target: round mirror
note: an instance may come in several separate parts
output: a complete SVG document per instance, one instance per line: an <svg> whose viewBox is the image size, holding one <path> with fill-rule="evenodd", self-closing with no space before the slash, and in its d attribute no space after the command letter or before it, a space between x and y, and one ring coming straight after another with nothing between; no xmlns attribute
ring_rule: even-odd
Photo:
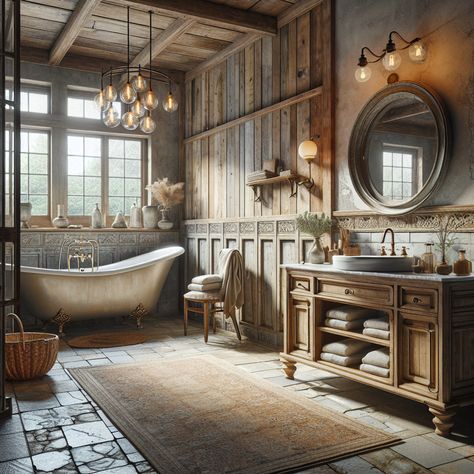
<svg viewBox="0 0 474 474"><path fill-rule="evenodd" d="M403 82L389 85L372 97L359 114L351 134L349 149L349 168L354 187L361 199L377 212L395 215L411 212L428 199L440 184L446 171L449 140L447 117L442 103L435 93L416 83Z"/></svg>

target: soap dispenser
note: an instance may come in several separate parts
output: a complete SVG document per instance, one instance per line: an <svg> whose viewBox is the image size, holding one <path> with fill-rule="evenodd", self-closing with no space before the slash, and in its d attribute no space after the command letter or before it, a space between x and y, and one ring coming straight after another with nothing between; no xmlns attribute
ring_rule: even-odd
<svg viewBox="0 0 474 474"><path fill-rule="evenodd" d="M436 257L434 253L432 252L432 248L433 244L431 243L427 243L425 244L426 248L426 252L421 255L420 260L420 265L422 266L424 274L425 273L434 273L436 265Z"/></svg>
<svg viewBox="0 0 474 474"><path fill-rule="evenodd" d="M470 260L466 259L465 255L466 251L467 250L461 249L459 251L459 259L454 263L453 268L455 274L459 276L461 276L470 275L472 271L472 264Z"/></svg>

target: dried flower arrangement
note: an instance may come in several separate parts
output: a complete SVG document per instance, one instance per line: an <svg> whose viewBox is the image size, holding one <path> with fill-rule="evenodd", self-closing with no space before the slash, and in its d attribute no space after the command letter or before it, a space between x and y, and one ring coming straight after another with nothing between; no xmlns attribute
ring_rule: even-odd
<svg viewBox="0 0 474 474"><path fill-rule="evenodd" d="M152 194L162 209L168 209L183 202L184 198L184 189L185 183L172 183L166 178L160 179L158 178L153 184L146 186L146 190L152 193Z"/></svg>
<svg viewBox="0 0 474 474"><path fill-rule="evenodd" d="M452 235L455 230L459 227L459 223L456 222L454 217L451 213L446 215L438 215L439 221L439 225L438 229L436 233L438 239L438 243L434 244L436 249L441 252L441 262L446 264L446 255L450 248L452 248L455 243L457 239Z"/></svg>
<svg viewBox="0 0 474 474"><path fill-rule="evenodd" d="M323 212L319 218L317 214L308 213L310 212L306 211L304 213L297 216L296 221L297 228L302 232L310 235L317 239L323 235L331 230L332 223L332 219L326 216Z"/></svg>

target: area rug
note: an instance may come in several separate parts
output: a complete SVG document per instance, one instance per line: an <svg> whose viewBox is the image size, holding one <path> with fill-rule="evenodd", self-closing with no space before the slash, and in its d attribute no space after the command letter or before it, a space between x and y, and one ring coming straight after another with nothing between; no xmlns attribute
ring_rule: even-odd
<svg viewBox="0 0 474 474"><path fill-rule="evenodd" d="M144 335L137 332L105 332L101 333L97 333L89 335L86 335L70 339L67 342L70 347L79 348L106 348L140 344L145 342L149 339Z"/></svg>
<svg viewBox="0 0 474 474"><path fill-rule="evenodd" d="M201 356L182 359L70 369L73 376L121 431L160 473L237 473L254 474L284 472L295 468L323 463L345 456L392 444L396 438L345 416L328 410L299 394L274 385L212 356Z"/></svg>

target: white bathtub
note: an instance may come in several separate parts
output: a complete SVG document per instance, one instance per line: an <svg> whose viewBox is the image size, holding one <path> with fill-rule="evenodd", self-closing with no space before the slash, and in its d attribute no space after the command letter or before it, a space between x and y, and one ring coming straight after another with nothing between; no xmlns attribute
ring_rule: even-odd
<svg viewBox="0 0 474 474"><path fill-rule="evenodd" d="M95 272L81 272L58 269L49 269L21 266L21 308L43 321L52 321L57 323L61 333L64 324L70 321L132 315L137 319L137 326L141 326L141 319L148 312L154 312L164 283L175 258L184 253L184 248L176 246L156 250L115 263L102 266Z"/></svg>

